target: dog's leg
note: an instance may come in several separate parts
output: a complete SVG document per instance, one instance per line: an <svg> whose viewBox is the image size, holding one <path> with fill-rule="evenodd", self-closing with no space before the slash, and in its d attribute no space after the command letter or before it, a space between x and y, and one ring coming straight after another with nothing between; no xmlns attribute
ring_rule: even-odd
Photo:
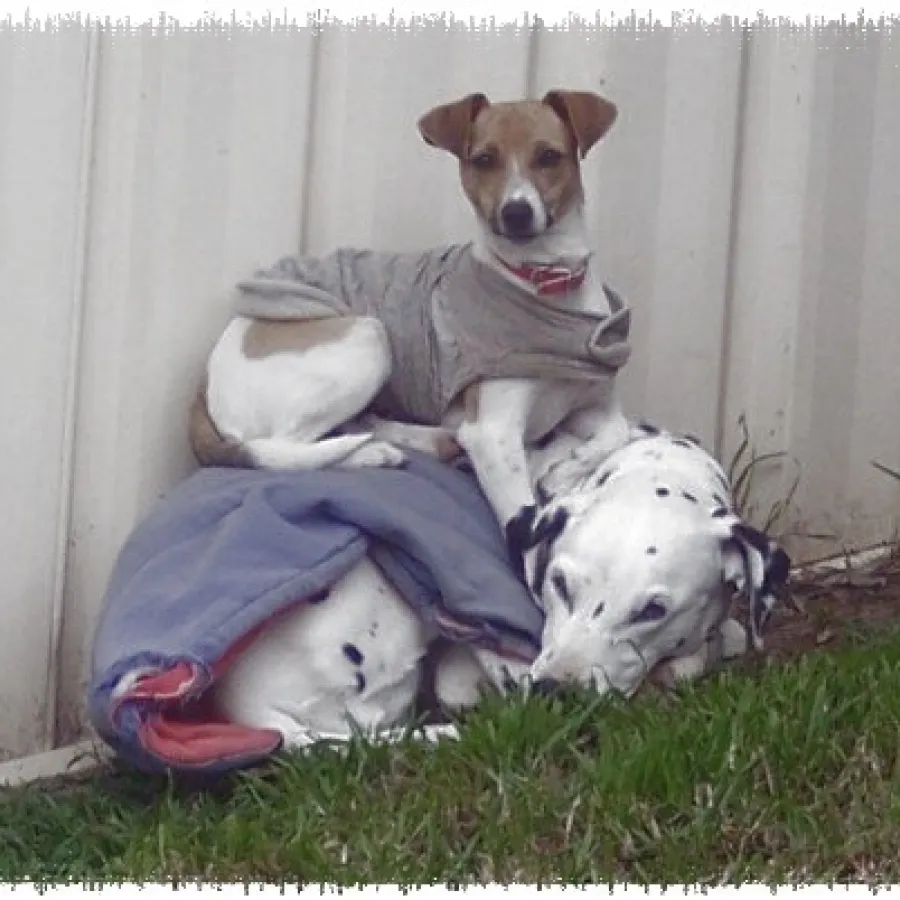
<svg viewBox="0 0 900 900"><path fill-rule="evenodd" d="M580 411L569 417L564 424L564 430L584 443L574 448L567 457L549 467L540 481L541 490L550 496L574 490L586 479L595 473L598 467L609 455L627 442L631 432L631 425L624 415L617 397L614 393L607 404Z"/></svg>
<svg viewBox="0 0 900 900"><path fill-rule="evenodd" d="M658 671L654 673L653 680L664 687L671 688L679 682L695 680L710 673L719 662L735 658L747 652L747 633L743 626L734 618L728 618L718 626L695 653L672 659L660 666Z"/></svg>
<svg viewBox="0 0 900 900"><path fill-rule="evenodd" d="M446 709L457 710L468 708L476 705L480 699L483 691L488 684L485 671L474 654L471 648L461 644L453 644L444 650L437 663L434 674L434 688L435 696L439 704Z"/></svg>
<svg viewBox="0 0 900 900"><path fill-rule="evenodd" d="M531 675L531 665L502 657L487 649L455 644L443 652L435 669L435 696L443 707L453 710L459 710L475 706L486 691L495 690L502 693L518 690Z"/></svg>
<svg viewBox="0 0 900 900"><path fill-rule="evenodd" d="M466 392L464 417L457 432L457 440L467 454L483 491L504 531L512 559L524 577L524 555L528 548L532 526L537 514L537 505L530 481L524 443L529 411L533 403L536 388L533 382L515 379L490 379L476 384Z"/></svg>
<svg viewBox="0 0 900 900"><path fill-rule="evenodd" d="M402 450L386 442L373 440L373 433L358 433L308 442L297 441L290 438L257 438L246 441L244 445L254 465L258 467L275 471L314 470L329 467L338 468L399 467L405 460Z"/></svg>
<svg viewBox="0 0 900 900"><path fill-rule="evenodd" d="M446 462L452 460L461 455L463 451L452 432L445 428L411 424L384 419L374 414L369 413L359 417L358 421L361 427L372 434L378 440L417 450Z"/></svg>
<svg viewBox="0 0 900 900"><path fill-rule="evenodd" d="M728 618L718 627L722 637L721 654L723 660L734 659L747 653L748 643L747 630L735 618Z"/></svg>
<svg viewBox="0 0 900 900"><path fill-rule="evenodd" d="M197 401L191 415L191 444L203 465L244 465L276 470L307 470L333 466L346 468L401 465L405 458L401 450L369 433L346 434L335 437L326 436L360 413L374 399L390 375L392 365L389 343L382 324L373 318L322 319L296 323L266 323L238 317L229 324L209 358L205 395Z"/></svg>

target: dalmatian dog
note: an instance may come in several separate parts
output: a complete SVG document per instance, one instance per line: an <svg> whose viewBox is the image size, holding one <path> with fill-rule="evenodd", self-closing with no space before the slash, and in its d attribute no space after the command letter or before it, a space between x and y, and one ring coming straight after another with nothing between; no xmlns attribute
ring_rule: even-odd
<svg viewBox="0 0 900 900"><path fill-rule="evenodd" d="M453 711L475 705L486 689L550 691L567 682L631 696L649 675L666 684L703 675L721 661L747 651L747 631L730 613L735 594L749 597L751 635L757 648L777 590L787 579L791 561L780 547L737 515L725 474L719 464L693 440L639 424L632 427L626 444L591 466L577 437L561 434L532 453L531 474L544 506L530 533L527 578L546 615L540 655L530 664L504 659L477 647L436 643L437 631L420 620L371 561L365 558L316 603L298 609L267 629L215 687L218 705L226 718L244 725L281 730L287 746L304 746L323 740L343 741L360 731L380 740L394 740L406 732L404 725L419 698L425 668L433 672L433 692L440 706ZM423 735L429 739L456 734L453 726L431 725Z"/></svg>
<svg viewBox="0 0 900 900"><path fill-rule="evenodd" d="M529 673L536 685L548 688L570 681L631 696L653 670L664 683L701 676L721 659L741 655L747 648L746 630L731 614L734 597L743 593L749 601L751 639L758 650L762 645L762 632L776 600L776 590L788 580L791 559L773 540L740 518L723 467L691 437L673 434L644 423L633 427L628 441L596 465L590 465L580 445L547 467L536 488L546 504L531 533L527 577L546 614L541 652ZM569 473L560 480L560 469Z"/></svg>

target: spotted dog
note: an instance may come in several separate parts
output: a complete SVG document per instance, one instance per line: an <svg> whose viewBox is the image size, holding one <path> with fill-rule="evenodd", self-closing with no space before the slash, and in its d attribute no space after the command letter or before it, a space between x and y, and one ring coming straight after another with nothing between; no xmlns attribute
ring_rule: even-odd
<svg viewBox="0 0 900 900"><path fill-rule="evenodd" d="M658 665L664 680L696 677L719 659L738 655L746 650L747 632L730 614L734 597L744 592L749 601L751 636L757 649L778 588L788 580L790 558L773 540L741 519L723 468L695 440L642 424L634 427L629 442L592 467L579 445L548 468L536 487L546 504L530 533L527 577L546 614L541 652L529 672L538 686L548 689L561 682L574 682L631 695ZM559 470L569 469L567 478L559 479Z"/></svg>

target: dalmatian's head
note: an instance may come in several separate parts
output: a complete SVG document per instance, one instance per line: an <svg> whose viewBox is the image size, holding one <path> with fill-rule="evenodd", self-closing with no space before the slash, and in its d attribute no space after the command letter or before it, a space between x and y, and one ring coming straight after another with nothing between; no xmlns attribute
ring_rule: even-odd
<svg viewBox="0 0 900 900"><path fill-rule="evenodd" d="M633 441L604 460L587 482L550 500L534 526L527 573L534 595L540 598L546 615L541 652L532 669L532 678L545 683L574 682L631 695L657 663L695 655L728 618L734 596L742 592L749 598L751 635L759 648L761 633L775 600L773 588L788 578L789 558L766 536L746 523L733 511L726 478L717 463L690 440L657 434Z"/></svg>

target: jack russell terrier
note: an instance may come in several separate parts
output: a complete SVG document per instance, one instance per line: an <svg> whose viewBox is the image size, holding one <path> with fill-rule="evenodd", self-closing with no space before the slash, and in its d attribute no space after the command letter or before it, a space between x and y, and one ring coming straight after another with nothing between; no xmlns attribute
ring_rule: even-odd
<svg viewBox="0 0 900 900"><path fill-rule="evenodd" d="M286 469L402 465L404 444L447 458L464 450L505 534L513 560L524 571L524 543L538 512L527 470L525 449L562 425L582 442L589 458L600 458L622 443L629 432L614 387L616 371L628 360L630 312L595 273L584 217L580 161L607 132L616 118L616 106L593 93L553 90L540 101L490 103L482 93L431 110L417 123L424 140L458 158L462 187L476 214L478 229L473 243L399 255L343 248L323 259L291 257L239 284L237 313L214 348L190 417L190 442L201 465Z"/></svg>
<svg viewBox="0 0 900 900"><path fill-rule="evenodd" d="M791 560L774 542L738 517L722 467L692 440L641 425L631 428L628 442L548 501L528 540L537 550L529 566L529 581L545 612L541 653L531 666L502 659L489 651L457 643L443 648L372 561L364 557L319 603L301 606L263 631L213 688L219 711L233 723L281 731L287 747L302 747L323 740L346 741L357 732L384 742L402 737L422 687L426 657L432 661L434 698L445 708L460 709L476 704L484 689L510 690L523 683L541 694L570 683L631 696L647 678L668 687L710 672L719 661L747 652L747 632L730 613L736 592L748 597L751 635L757 649L778 588L787 580ZM564 464L578 439L565 435L528 455L533 479ZM427 725L425 737L455 736L453 726Z"/></svg>

